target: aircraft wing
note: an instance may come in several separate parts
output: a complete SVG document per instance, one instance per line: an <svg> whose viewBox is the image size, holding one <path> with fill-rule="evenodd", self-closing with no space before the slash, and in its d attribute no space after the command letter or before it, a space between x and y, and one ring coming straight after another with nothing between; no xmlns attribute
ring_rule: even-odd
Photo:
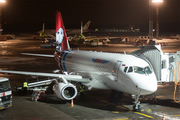
<svg viewBox="0 0 180 120"><path fill-rule="evenodd" d="M67 75L61 74L47 73L33 72L18 71L3 70L0 70L1 73L6 73L21 74L26 75L41 76L52 77L59 78L63 78L70 81L81 82L89 82L89 80L81 78L83 77L79 75Z"/></svg>
<svg viewBox="0 0 180 120"><path fill-rule="evenodd" d="M26 53L22 53L20 54L27 55L36 56L49 57L54 57L54 55L48 55L42 54L38 54Z"/></svg>

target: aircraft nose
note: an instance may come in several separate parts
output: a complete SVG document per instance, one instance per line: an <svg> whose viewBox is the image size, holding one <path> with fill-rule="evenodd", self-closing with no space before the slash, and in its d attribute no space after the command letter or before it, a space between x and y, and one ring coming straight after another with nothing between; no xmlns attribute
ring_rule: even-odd
<svg viewBox="0 0 180 120"><path fill-rule="evenodd" d="M148 77L142 81L141 82L138 87L140 88L142 94L145 95L154 93L157 89L157 80L155 76L150 76L152 77Z"/></svg>
<svg viewBox="0 0 180 120"><path fill-rule="evenodd" d="M152 81L152 83L151 81L149 85L146 85L146 90L150 92L150 93L154 93L157 89L157 81Z"/></svg>

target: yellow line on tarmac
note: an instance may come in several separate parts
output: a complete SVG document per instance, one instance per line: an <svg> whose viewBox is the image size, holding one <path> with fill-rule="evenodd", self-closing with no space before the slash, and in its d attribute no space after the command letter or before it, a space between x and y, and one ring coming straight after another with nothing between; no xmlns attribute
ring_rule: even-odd
<svg viewBox="0 0 180 120"><path fill-rule="evenodd" d="M106 101L96 98L96 99L105 103L112 104L110 105L115 105L115 106L129 111L131 110L122 106L117 105L113 103L110 103Z"/></svg>
<svg viewBox="0 0 180 120"><path fill-rule="evenodd" d="M133 112L135 113L149 118L153 118L153 117L139 112Z"/></svg>
<svg viewBox="0 0 180 120"><path fill-rule="evenodd" d="M107 102L107 101L96 98L94 98L105 103L113 105L126 110L129 110L129 112L133 112L140 115L150 118L154 118L153 117L139 112L135 112L130 110L130 109L124 107L111 103ZM121 119L120 118L120 120L121 120Z"/></svg>
<svg viewBox="0 0 180 120"><path fill-rule="evenodd" d="M151 109L143 109L145 110L140 110L143 111L151 111Z"/></svg>
<svg viewBox="0 0 180 120"><path fill-rule="evenodd" d="M112 113L120 113L117 111L112 111Z"/></svg>
<svg viewBox="0 0 180 120"><path fill-rule="evenodd" d="M175 117L180 116L180 115L174 115Z"/></svg>

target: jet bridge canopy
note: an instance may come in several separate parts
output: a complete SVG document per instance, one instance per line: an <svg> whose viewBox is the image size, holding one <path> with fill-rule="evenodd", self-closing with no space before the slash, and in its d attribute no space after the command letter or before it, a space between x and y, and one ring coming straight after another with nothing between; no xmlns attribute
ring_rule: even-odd
<svg viewBox="0 0 180 120"><path fill-rule="evenodd" d="M162 52L160 47L162 46L159 45L155 45L151 46L140 46L140 49L138 50L132 51L134 52L128 53L130 54L143 59L148 62L153 69L157 78L157 81L161 81L161 57L163 53Z"/></svg>

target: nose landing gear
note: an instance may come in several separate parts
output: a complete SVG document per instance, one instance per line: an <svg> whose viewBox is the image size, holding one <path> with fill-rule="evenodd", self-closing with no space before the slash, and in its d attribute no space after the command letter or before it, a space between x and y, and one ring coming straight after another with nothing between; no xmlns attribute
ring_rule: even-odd
<svg viewBox="0 0 180 120"><path fill-rule="evenodd" d="M138 100L140 96L141 95L132 95L132 98L135 99L134 106L133 107L133 111L141 112L140 100L139 102Z"/></svg>

